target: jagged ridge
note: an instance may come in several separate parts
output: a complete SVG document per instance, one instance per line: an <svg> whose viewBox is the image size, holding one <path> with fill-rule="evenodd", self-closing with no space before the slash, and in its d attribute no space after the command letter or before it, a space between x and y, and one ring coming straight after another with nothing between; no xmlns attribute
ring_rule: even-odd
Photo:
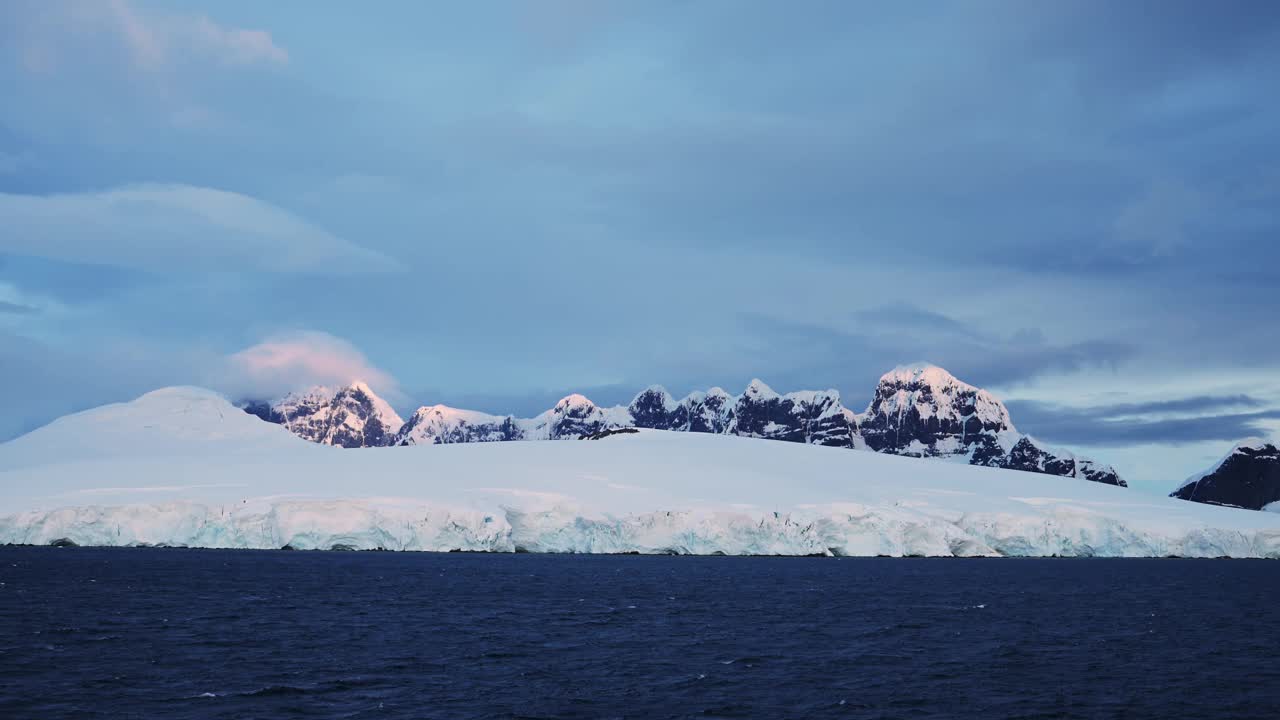
<svg viewBox="0 0 1280 720"><path fill-rule="evenodd" d="M535 418L494 415L439 405L421 407L404 424L366 385L353 386L334 393L322 388L275 403L248 403L245 409L315 442L353 447L567 439L628 427L744 436L913 456L950 459L970 464L1064 476L1127 487L1114 469L1043 445L1014 428L1004 404L986 391L962 382L940 367L923 365L897 368L881 378L869 407L860 415L843 406L837 390L801 391L781 395L756 378L736 397L719 388L693 393L678 401L660 385L639 392L628 406L601 408L582 395L569 395Z"/></svg>

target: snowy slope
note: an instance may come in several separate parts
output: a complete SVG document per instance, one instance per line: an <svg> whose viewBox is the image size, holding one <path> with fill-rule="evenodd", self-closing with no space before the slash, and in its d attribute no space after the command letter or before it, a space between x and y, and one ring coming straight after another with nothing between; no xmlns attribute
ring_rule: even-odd
<svg viewBox="0 0 1280 720"><path fill-rule="evenodd" d="M1119 488L1045 475L738 437L648 430L591 441L488 443L397 447L355 452L309 443L244 413L206 391L182 388L152 393L134 402L70 416L0 447L0 542L47 543L64 537L80 544L173 544L221 547L373 548L451 550L899 555L1163 555L1280 557L1280 516L1145 496ZM168 445L158 451L154 432L179 413L184 430L167 434Z"/></svg>
<svg viewBox="0 0 1280 720"><path fill-rule="evenodd" d="M184 456L222 454L252 454L298 451L298 440L282 427L268 425L232 406L221 396L211 391L192 387L170 387L150 392L129 403L117 403L62 417L35 431L0 445L0 471L30 466L93 459Z"/></svg>

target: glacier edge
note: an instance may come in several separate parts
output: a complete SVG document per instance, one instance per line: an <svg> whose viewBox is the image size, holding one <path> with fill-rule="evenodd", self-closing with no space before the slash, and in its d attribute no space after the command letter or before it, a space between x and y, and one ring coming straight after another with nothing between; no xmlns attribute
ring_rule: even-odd
<svg viewBox="0 0 1280 720"><path fill-rule="evenodd" d="M902 507L872 507L844 504L800 511L759 513L697 510L663 511L618 516L585 514L567 507L533 511L502 507L492 512L427 504L392 504L371 500L293 500L229 507L190 502L111 506L80 506L18 513L0 518L0 544L45 545L64 540L83 546L167 546L251 549L352 549L361 550L592 553L977 557L987 556L1280 558L1280 529L1190 527L1161 532L1079 508L1060 506L1032 515L997 512L967 512L951 519Z"/></svg>

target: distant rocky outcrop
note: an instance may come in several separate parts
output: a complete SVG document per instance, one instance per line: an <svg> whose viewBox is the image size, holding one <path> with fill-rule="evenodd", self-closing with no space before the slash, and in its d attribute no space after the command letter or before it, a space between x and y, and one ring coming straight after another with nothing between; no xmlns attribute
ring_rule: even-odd
<svg viewBox="0 0 1280 720"><path fill-rule="evenodd" d="M635 434L641 432L635 428L615 428L603 430L590 434L580 436L579 440L600 440L609 437L619 435Z"/></svg>
<svg viewBox="0 0 1280 720"><path fill-rule="evenodd" d="M627 406L599 407L580 394L569 395L533 419L490 414L438 405L421 407L405 423L365 385L357 384L335 392L323 387L274 402L248 402L243 408L314 442L351 447L570 439L597 436L622 427L733 435L913 456L942 458L979 465L1057 475L1121 486L1127 485L1112 468L1046 446L1016 430L1003 403L988 392L962 382L938 366L919 365L894 369L881 378L869 407L860 415L843 406L837 390L777 393L760 380L754 380L736 397L719 388L691 393L679 401L659 385L642 390Z"/></svg>
<svg viewBox="0 0 1280 720"><path fill-rule="evenodd" d="M1213 467L1188 479L1170 496L1190 501L1259 510L1268 509L1280 511L1280 450L1274 442L1258 438L1250 438L1235 445L1229 453Z"/></svg>

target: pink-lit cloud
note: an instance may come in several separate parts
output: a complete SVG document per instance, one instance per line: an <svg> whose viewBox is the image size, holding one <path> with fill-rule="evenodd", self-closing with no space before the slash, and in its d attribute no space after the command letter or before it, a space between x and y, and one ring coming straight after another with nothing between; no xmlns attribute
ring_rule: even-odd
<svg viewBox="0 0 1280 720"><path fill-rule="evenodd" d="M140 8L128 0L65 0L37 4L17 16L24 40L20 55L23 65L31 72L48 73L56 70L89 37L103 38L125 55L129 66L136 70L151 73L170 69L182 61L202 60L228 66L283 65L289 62L289 52L277 45L268 30L228 27L204 15L164 12Z"/></svg>
<svg viewBox="0 0 1280 720"><path fill-rule="evenodd" d="M314 331L298 331L274 336L230 356L215 383L221 391L234 398L272 398L318 385L333 387L359 382L367 383L377 393L393 401L400 398L398 384L390 374L374 366L360 351L347 341L326 333Z"/></svg>

